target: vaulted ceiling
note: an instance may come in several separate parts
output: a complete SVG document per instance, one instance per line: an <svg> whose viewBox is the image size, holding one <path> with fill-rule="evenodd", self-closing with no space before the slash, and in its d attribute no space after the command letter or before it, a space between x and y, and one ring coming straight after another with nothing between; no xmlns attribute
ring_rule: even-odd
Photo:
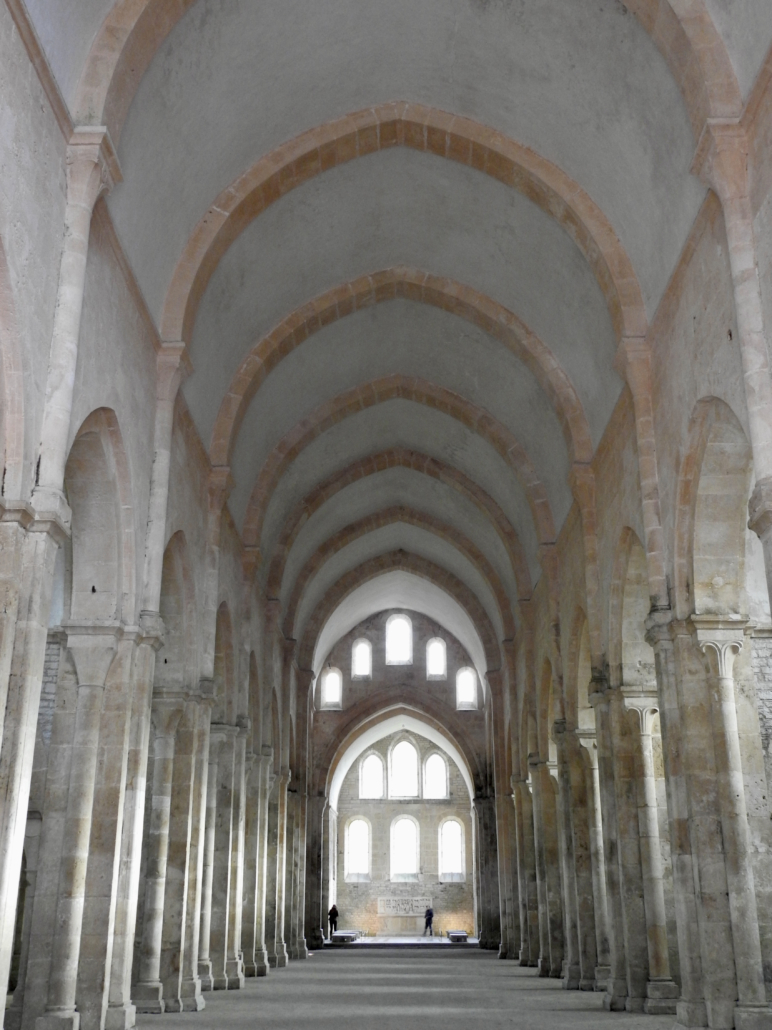
<svg viewBox="0 0 772 1030"><path fill-rule="evenodd" d="M572 503L569 474L572 463L590 461L623 387L612 364L621 335L646 332L706 193L689 169L703 118L738 115L772 39L772 3L759 0L474 0L81 0L74 4L26 1L74 120L107 125L117 146L124 179L107 201L120 239L163 340L185 339L194 370L183 389L190 412L215 465L230 465L235 484L229 507L245 542L261 549L260 581L282 604L285 634L299 638L331 597L337 636L366 606L402 603L440 618L439 579L464 585L501 640L512 633L512 611L539 578L539 545L553 541ZM379 557L384 565L383 604L370 584ZM442 614L461 636L461 615L447 605ZM399 568L385 559L402 551L416 560Z"/></svg>

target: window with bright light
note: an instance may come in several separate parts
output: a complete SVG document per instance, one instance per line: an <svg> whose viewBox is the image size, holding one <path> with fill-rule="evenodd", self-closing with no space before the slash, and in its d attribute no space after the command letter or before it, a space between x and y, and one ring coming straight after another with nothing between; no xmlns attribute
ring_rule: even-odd
<svg viewBox="0 0 772 1030"><path fill-rule="evenodd" d="M372 650L370 642L365 639L360 639L354 642L352 649L352 678L369 678L372 674Z"/></svg>
<svg viewBox="0 0 772 1030"><path fill-rule="evenodd" d="M424 798L431 799L443 799L448 796L447 783L447 767L445 761L440 754L434 753L426 760L424 772Z"/></svg>
<svg viewBox="0 0 772 1030"><path fill-rule="evenodd" d="M401 614L392 616L387 620L386 627L385 656L386 664L411 664L413 655L412 636L412 621L406 616Z"/></svg>
<svg viewBox="0 0 772 1030"><path fill-rule="evenodd" d="M429 641L427 645L426 654L427 678L434 679L445 679L447 675L446 652L446 646L444 641L439 638L434 638Z"/></svg>
<svg viewBox="0 0 772 1030"><path fill-rule="evenodd" d="M366 820L358 818L351 820L346 829L345 856L345 876L347 880L369 879L370 873L370 827Z"/></svg>
<svg viewBox="0 0 772 1030"><path fill-rule="evenodd" d="M393 748L390 758L390 771L389 792L391 797L418 797L418 754L416 749L408 740L402 740Z"/></svg>
<svg viewBox="0 0 772 1030"><path fill-rule="evenodd" d="M393 822L391 829L391 880L416 880L418 876L418 827L415 821L408 817L400 817Z"/></svg>
<svg viewBox="0 0 772 1030"><path fill-rule="evenodd" d="M470 668L462 668L457 673L456 679L457 705L458 708L477 708L477 679L475 671Z"/></svg>
<svg viewBox="0 0 772 1030"><path fill-rule="evenodd" d="M342 699L342 673L337 669L332 667L325 670L322 675L321 692L321 700L323 706L332 707L340 707Z"/></svg>
<svg viewBox="0 0 772 1030"><path fill-rule="evenodd" d="M465 877L464 846L464 833L462 824L456 819L448 819L441 824L439 832L439 875L441 880L450 881L462 881Z"/></svg>
<svg viewBox="0 0 772 1030"><path fill-rule="evenodd" d="M382 759L376 754L370 754L363 761L360 770L360 799L381 799L384 795L384 767Z"/></svg>

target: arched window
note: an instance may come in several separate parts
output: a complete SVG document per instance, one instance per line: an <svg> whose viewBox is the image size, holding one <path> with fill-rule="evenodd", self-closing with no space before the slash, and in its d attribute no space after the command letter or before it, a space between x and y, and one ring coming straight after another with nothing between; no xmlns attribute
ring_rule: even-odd
<svg viewBox="0 0 772 1030"><path fill-rule="evenodd" d="M384 769L383 762L379 755L372 753L365 758L360 767L360 799L382 799L384 795Z"/></svg>
<svg viewBox="0 0 772 1030"><path fill-rule="evenodd" d="M408 740L402 740L391 751L390 762L389 793L391 797L418 797L418 754L416 749Z"/></svg>
<svg viewBox="0 0 772 1030"><path fill-rule="evenodd" d="M462 823L455 819L447 819L441 825L439 831L439 876L441 880L446 882L461 881L465 880L465 863L464 830Z"/></svg>
<svg viewBox="0 0 772 1030"><path fill-rule="evenodd" d="M424 789L423 796L427 799L442 799L447 798L448 794L446 762L441 755L435 752L427 759L424 769Z"/></svg>
<svg viewBox="0 0 772 1030"><path fill-rule="evenodd" d="M427 643L426 654L427 679L445 679L447 675L446 648L445 642L440 638L433 638Z"/></svg>
<svg viewBox="0 0 772 1030"><path fill-rule="evenodd" d="M417 880L419 868L418 855L418 824L411 818L405 816L397 818L392 824L391 831L391 880Z"/></svg>
<svg viewBox="0 0 772 1030"><path fill-rule="evenodd" d="M340 671L336 668L331 667L324 670L321 679L321 702L323 707L340 707L342 700L342 676Z"/></svg>
<svg viewBox="0 0 772 1030"><path fill-rule="evenodd" d="M346 826L345 855L345 878L349 881L370 879L370 828L368 822L361 818L355 818Z"/></svg>
<svg viewBox="0 0 772 1030"><path fill-rule="evenodd" d="M370 642L363 638L355 641L352 647L352 678L358 679L363 678L370 678L372 674L372 648Z"/></svg>
<svg viewBox="0 0 772 1030"><path fill-rule="evenodd" d="M458 670L456 677L457 708L461 708L470 709L477 708L477 677L475 672L472 668L466 667Z"/></svg>
<svg viewBox="0 0 772 1030"><path fill-rule="evenodd" d="M412 622L405 614L392 615L387 621L386 626L385 659L388 665L402 664L411 664L413 655L412 628Z"/></svg>

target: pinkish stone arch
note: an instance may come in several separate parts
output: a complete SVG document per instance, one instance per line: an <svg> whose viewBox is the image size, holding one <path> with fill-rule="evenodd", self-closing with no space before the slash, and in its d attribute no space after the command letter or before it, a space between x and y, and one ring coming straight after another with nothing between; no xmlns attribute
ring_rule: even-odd
<svg viewBox="0 0 772 1030"><path fill-rule="evenodd" d="M307 587L315 575L330 558L354 541L381 527L401 522L421 528L433 533L452 545L468 559L487 582L496 600L506 638L513 638L515 631L514 620L508 597L498 574L486 557L465 535L449 525L425 513L399 506L375 513L347 526L324 542L309 559L298 575L288 602L283 631L286 638L293 638L297 610Z"/></svg>
<svg viewBox="0 0 772 1030"><path fill-rule="evenodd" d="M438 459L408 449L396 448L356 461L345 469L336 472L312 490L296 507L283 524L282 532L271 556L266 584L266 594L270 597L278 597L288 555L301 529L319 508L337 493L353 483L387 469L399 467L413 470L448 484L468 498L484 513L498 534L509 556L518 586L519 599L527 599L531 594L531 578L526 558L519 537L502 510L491 497L463 473Z"/></svg>
<svg viewBox="0 0 772 1030"><path fill-rule="evenodd" d="M297 347L322 327L372 305L401 298L438 307L474 324L498 340L526 365L548 397L561 425L571 461L590 462L593 452L591 435L583 408L572 382L550 350L515 314L478 291L461 283L404 266L394 267L363 276L330 290L299 308L284 319L266 336L257 341L236 372L224 397L212 433L209 458L214 465L228 465L244 417L252 400L270 372Z"/></svg>
<svg viewBox="0 0 772 1030"><path fill-rule="evenodd" d="M489 413L453 392L415 377L391 375L351 389L323 404L296 425L276 446L266 460L254 484L244 521L243 534L245 545L249 547L259 546L264 518L272 495L283 474L300 453L324 432L347 417L372 406L397 398L405 399L434 408L457 419L488 442L512 469L527 496L539 541L550 542L555 539L554 521L545 488L519 441Z"/></svg>

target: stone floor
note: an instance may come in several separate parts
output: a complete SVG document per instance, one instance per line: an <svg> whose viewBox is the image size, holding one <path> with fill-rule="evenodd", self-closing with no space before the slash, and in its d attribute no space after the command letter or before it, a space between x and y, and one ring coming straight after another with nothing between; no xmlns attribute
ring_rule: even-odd
<svg viewBox="0 0 772 1030"><path fill-rule="evenodd" d="M206 995L207 1006L203 1013L137 1017L139 1030L189 1028L197 1030L285 1030L349 1028L388 1030L475 1030L520 1027L529 1030L672 1030L673 1016L657 1017L603 1012L600 995L562 990L558 981L537 978L532 971L498 959L494 953L472 950L428 949L424 951L394 950L364 951L328 949L259 981L251 980L242 992L218 992Z"/></svg>

